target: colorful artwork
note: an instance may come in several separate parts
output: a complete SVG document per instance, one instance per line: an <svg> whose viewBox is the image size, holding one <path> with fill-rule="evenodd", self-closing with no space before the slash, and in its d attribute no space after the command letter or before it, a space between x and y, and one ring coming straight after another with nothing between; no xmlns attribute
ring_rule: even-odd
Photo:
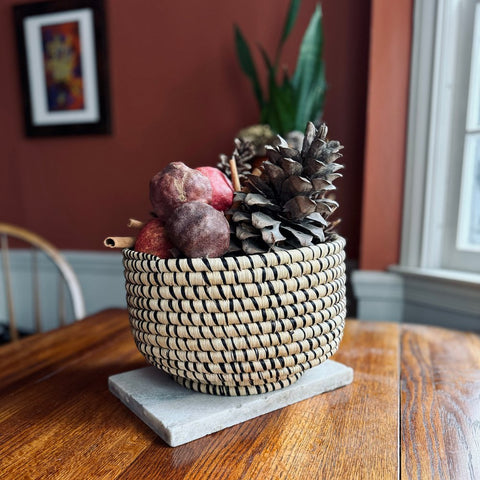
<svg viewBox="0 0 480 480"><path fill-rule="evenodd" d="M79 23L75 21L66 23L47 25L41 27L43 54L47 94L48 111L83 110L85 105L83 82L81 64L81 53L79 31Z"/></svg>
<svg viewBox="0 0 480 480"><path fill-rule="evenodd" d="M110 106L108 84L108 61L106 38L104 0L49 0L23 4L13 6L19 54L20 75L24 104L25 134L32 137L65 135L102 134L111 133Z"/></svg>

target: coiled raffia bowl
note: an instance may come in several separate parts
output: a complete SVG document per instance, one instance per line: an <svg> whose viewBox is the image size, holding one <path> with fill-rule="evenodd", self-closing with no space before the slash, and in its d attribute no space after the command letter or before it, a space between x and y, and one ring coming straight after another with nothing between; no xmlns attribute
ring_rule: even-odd
<svg viewBox="0 0 480 480"><path fill-rule="evenodd" d="M132 331L137 347L149 363L167 373L177 382L190 389L216 395L246 395L262 393L282 388L295 382L304 371L323 362L336 352L342 337L345 317L345 240L336 236L332 242L275 253L206 259L164 259L127 249L123 250L129 317Z"/></svg>

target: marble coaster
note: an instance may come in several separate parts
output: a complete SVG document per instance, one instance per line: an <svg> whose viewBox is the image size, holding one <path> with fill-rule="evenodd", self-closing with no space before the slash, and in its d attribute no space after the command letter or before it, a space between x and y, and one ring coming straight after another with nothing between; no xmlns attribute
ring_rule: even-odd
<svg viewBox="0 0 480 480"><path fill-rule="evenodd" d="M239 397L223 397L194 392L174 382L168 375L153 367L147 367L111 376L108 381L110 391L117 397L169 445L174 447L272 411L325 392L350 384L353 379L353 369L332 360L328 360L318 366L307 370L297 382L283 389L263 394Z"/></svg>

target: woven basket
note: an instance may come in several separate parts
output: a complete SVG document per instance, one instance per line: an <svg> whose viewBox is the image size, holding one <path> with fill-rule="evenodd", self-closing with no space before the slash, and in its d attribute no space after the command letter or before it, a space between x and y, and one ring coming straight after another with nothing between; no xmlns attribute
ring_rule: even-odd
<svg viewBox="0 0 480 480"><path fill-rule="evenodd" d="M319 245L280 252L255 255L206 259L162 259L128 249L123 250L128 308L131 328L137 347L149 363L169 374L174 380L188 388L205 393L220 395L246 395L262 393L285 387L296 381L305 370L320 364L336 352L342 337L345 317L345 240L337 236L333 241Z"/></svg>

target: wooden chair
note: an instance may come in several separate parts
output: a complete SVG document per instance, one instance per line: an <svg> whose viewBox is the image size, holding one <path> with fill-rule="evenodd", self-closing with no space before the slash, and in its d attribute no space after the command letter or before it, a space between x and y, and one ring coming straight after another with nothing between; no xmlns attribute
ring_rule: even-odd
<svg viewBox="0 0 480 480"><path fill-rule="evenodd" d="M5 289L6 309L8 317L8 325L10 332L10 340L17 340L19 335L14 308L14 297L9 246L9 237L13 239L15 243L26 245L33 250L31 257L32 263L32 291L34 318L34 330L37 332L42 330L40 292L40 276L38 270L37 252L43 252L50 263L54 264L59 274L58 314L59 318L59 325L66 324L66 314L65 293L62 285L66 284L70 294L73 316L76 321L86 316L83 294L77 278L71 266L57 248L40 236L27 230L14 225L0 222L0 245L1 249L3 281Z"/></svg>

